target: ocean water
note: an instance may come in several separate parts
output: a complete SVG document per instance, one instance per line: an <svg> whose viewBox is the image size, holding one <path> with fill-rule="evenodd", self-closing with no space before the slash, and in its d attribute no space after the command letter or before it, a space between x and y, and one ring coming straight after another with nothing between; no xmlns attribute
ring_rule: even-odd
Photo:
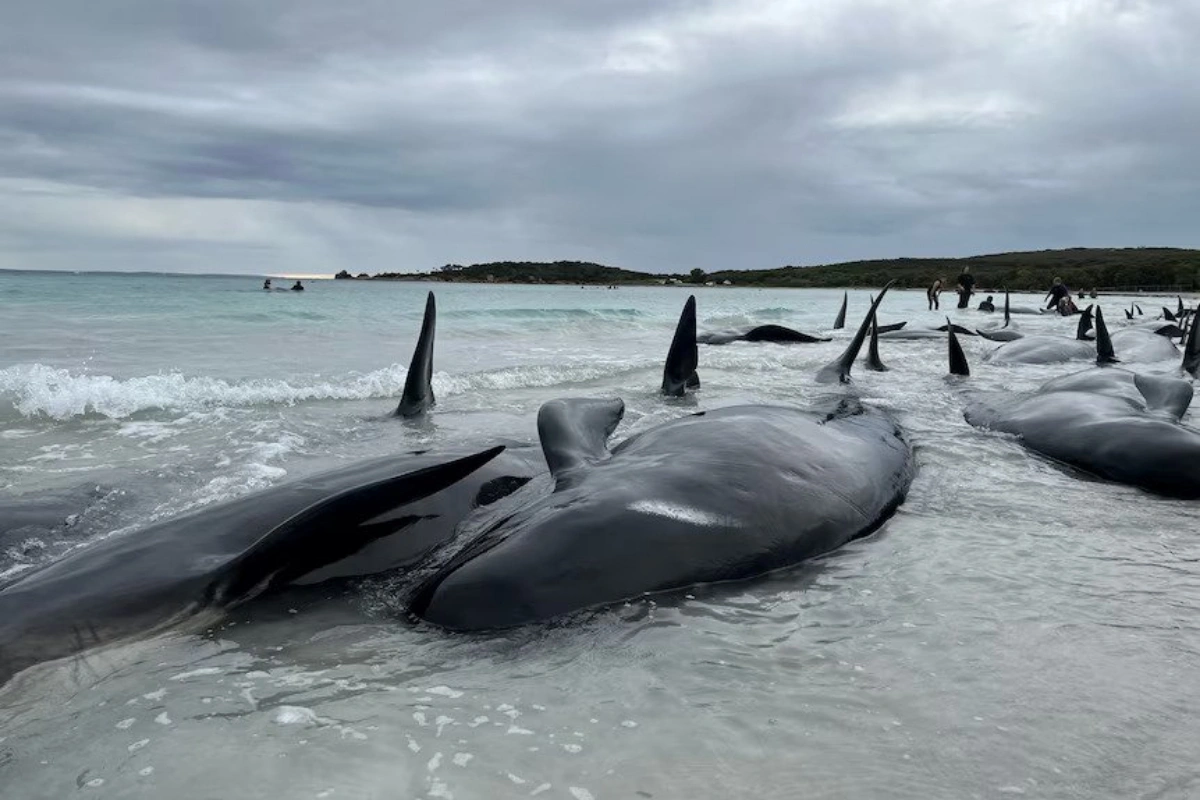
<svg viewBox="0 0 1200 800"><path fill-rule="evenodd" d="M963 385L947 381L945 340L881 342L888 373L857 370L851 392L895 412L914 442L920 469L907 502L880 532L811 564L743 584L704 588L499 634L462 636L412 624L394 613L385 584L247 609L209 632L166 635L31 673L0 690L0 784L4 798L596 798L1195 798L1200 791L1200 506L1084 478L1025 452L1008 437L973 430L961 418ZM0 541L0 581L95 538L358 459L424 446L534 439L538 405L562 396L621 396L629 409L615 439L685 413L739 402L808 403L841 389L815 385L812 374L841 350L867 306L867 291L850 291L849 329L829 332L841 291L700 288L696 290L701 331L776 323L835 337L831 344L700 347L701 392L680 401L657 397L662 364L686 289L527 287L312 281L305 293L263 292L255 278L0 273L0 490L11 497L65 496L63 525L48 536ZM436 411L425 425L391 419L430 287L437 292ZM1002 368L980 362L992 343L963 338L974 372L966 386L1020 390L1086 365ZM969 327L985 317L974 311L927 312L922 292L892 292L880 320L932 326L948 315ZM1022 330L1071 333L1074 320L1018 316ZM1124 298L1104 298L1109 324L1123 325ZM1175 300L1142 300L1146 313Z"/></svg>

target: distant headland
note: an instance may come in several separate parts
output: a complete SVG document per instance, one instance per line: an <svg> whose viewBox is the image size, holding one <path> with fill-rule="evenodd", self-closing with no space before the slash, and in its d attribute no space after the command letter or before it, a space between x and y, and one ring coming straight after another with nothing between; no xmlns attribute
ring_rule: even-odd
<svg viewBox="0 0 1200 800"><path fill-rule="evenodd" d="M350 274L346 269L334 276L339 279L479 283L609 285L625 286L684 285L820 288L877 287L893 279L902 287L926 287L940 277L951 287L964 267L969 267L980 287L1006 287L1013 290L1043 291L1058 276L1071 288L1121 292L1138 291L1186 292L1200 289L1200 250L1172 248L1072 248L973 256L961 258L904 258L755 270L722 270L709 273L697 268L687 273L647 273L587 262L569 261L543 262L498 262L468 265L449 264L427 273Z"/></svg>

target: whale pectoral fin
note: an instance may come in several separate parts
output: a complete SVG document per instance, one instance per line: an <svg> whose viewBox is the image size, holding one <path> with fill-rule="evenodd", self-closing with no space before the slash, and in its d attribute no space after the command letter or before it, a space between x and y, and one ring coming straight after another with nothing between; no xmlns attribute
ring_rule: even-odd
<svg viewBox="0 0 1200 800"><path fill-rule="evenodd" d="M691 295L688 299L681 314L667 357L664 368L661 394L668 396L683 396L698 366L698 351L696 337L696 305L695 296Z"/></svg>
<svg viewBox="0 0 1200 800"><path fill-rule="evenodd" d="M376 538L395 530L395 525L362 525L381 514L432 495L467 477L501 453L506 447L498 446L477 454L408 472L337 493L301 511L270 530L250 547L223 567L208 588L206 601L215 605L235 604L353 554Z"/></svg>
<svg viewBox="0 0 1200 800"><path fill-rule="evenodd" d="M843 302L834 323L833 328L836 329L840 329L844 328L848 305L848 292L844 292Z"/></svg>
<svg viewBox="0 0 1200 800"><path fill-rule="evenodd" d="M819 370L816 376L817 383L829 383L837 381L847 384L850 380L850 370L861 349L879 305L889 289L895 283L894 279L888 283L873 302L868 312L851 342L839 358Z"/></svg>
<svg viewBox="0 0 1200 800"><path fill-rule="evenodd" d="M1187 410L1193 397L1193 388L1190 381L1171 377L1134 373L1134 385L1145 399L1148 409L1166 412L1178 421Z"/></svg>
<svg viewBox="0 0 1200 800"><path fill-rule="evenodd" d="M1115 355L1108 329L1104 321L1101 308L1097 305L1094 315L1096 334L1095 338L1097 355L1096 364L1101 365L1120 362Z"/></svg>
<svg viewBox="0 0 1200 800"><path fill-rule="evenodd" d="M409 366L402 397L394 415L409 418L423 414L435 401L431 384L433 365L433 354L436 320L436 306L433 292L428 292L427 300L421 330Z"/></svg>
<svg viewBox="0 0 1200 800"><path fill-rule="evenodd" d="M1187 335L1181 367L1185 372L1195 377L1200 377L1200 340L1198 340L1197 330L1200 329L1200 304L1192 314Z"/></svg>
<svg viewBox="0 0 1200 800"><path fill-rule="evenodd" d="M557 481L566 473L577 467L602 460L608 457L607 441L623 417L625 406L621 399L574 398L556 400L545 403L539 410L537 425L543 453L551 473Z"/></svg>
<svg viewBox="0 0 1200 800"><path fill-rule="evenodd" d="M1077 325L1076 335L1076 339L1082 341L1089 340L1088 333L1093 328L1094 314L1093 309L1097 307L1091 303L1086 309L1080 312L1080 319Z"/></svg>
<svg viewBox="0 0 1200 800"><path fill-rule="evenodd" d="M969 366L956 334L955 326L950 323L948 317L946 329L948 336L949 369L950 374L960 376L970 376Z"/></svg>
<svg viewBox="0 0 1200 800"><path fill-rule="evenodd" d="M871 332L868 353L868 368L874 371L888 371L889 369L881 360L878 348L878 337L879 329L876 318L873 314L871 322Z"/></svg>

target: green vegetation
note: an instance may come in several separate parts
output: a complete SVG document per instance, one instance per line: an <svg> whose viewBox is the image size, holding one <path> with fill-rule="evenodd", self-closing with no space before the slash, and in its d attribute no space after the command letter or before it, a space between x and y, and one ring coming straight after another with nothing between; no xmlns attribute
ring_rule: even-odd
<svg viewBox="0 0 1200 800"><path fill-rule="evenodd" d="M809 267L790 267L768 270L715 272L709 275L710 280L730 279L739 285L808 287L879 286L894 278L899 286L927 287L940 276L951 289L963 267L969 266L976 279L977 287L1045 291L1055 277L1060 277L1073 290L1093 288L1176 287L1186 291L1200 286L1200 251L1168 248L1134 248L1120 249L1074 248L1069 249L987 255L956 259L929 259L909 258L855 262Z"/></svg>
<svg viewBox="0 0 1200 800"><path fill-rule="evenodd" d="M655 275L587 262L569 261L558 261L551 263L525 262L498 262L466 266L453 264L446 265L430 273L405 274L401 273L384 273L376 275L375 279L410 280L435 280L457 282L484 282L537 284L541 283L588 284L654 284L662 282Z"/></svg>
<svg viewBox="0 0 1200 800"><path fill-rule="evenodd" d="M696 284L728 282L735 286L792 287L877 287L893 279L902 287L924 288L940 277L951 291L962 268L969 266L979 289L1006 287L1013 290L1045 291L1054 277L1060 277L1072 289L1131 290L1135 289L1184 291L1200 289L1200 250L1165 248L1075 248L987 255L964 258L910 258L864 261L804 267L791 266L764 270L727 270L708 273L696 267L686 274L650 274L585 262L499 262L466 266L450 264L428 273L381 273L373 279L552 284L652 285L667 282ZM351 278L344 270L338 277Z"/></svg>

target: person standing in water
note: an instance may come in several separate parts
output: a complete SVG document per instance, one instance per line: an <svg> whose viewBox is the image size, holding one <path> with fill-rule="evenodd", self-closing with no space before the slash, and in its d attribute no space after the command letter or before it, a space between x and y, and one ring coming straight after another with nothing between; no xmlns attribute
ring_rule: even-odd
<svg viewBox="0 0 1200 800"><path fill-rule="evenodd" d="M295 284L291 288L291 290L296 291L303 291L304 288L301 282L298 279Z"/></svg>
<svg viewBox="0 0 1200 800"><path fill-rule="evenodd" d="M992 295L990 295L978 305L978 310L986 312L994 312L995 308Z"/></svg>
<svg viewBox="0 0 1200 800"><path fill-rule="evenodd" d="M943 279L939 277L933 283L927 291L927 297L930 310L940 309L939 296L943 288Z"/></svg>
<svg viewBox="0 0 1200 800"><path fill-rule="evenodd" d="M970 274L970 266L964 266L962 272L958 277L958 284L957 289L959 296L958 308L962 309L967 308L970 297L973 293L973 289L975 282L974 276Z"/></svg>
<svg viewBox="0 0 1200 800"><path fill-rule="evenodd" d="M1070 292L1059 276L1053 279L1052 285L1047 295L1049 301L1046 307L1048 309L1057 309L1064 298L1069 300L1070 296Z"/></svg>
<svg viewBox="0 0 1200 800"><path fill-rule="evenodd" d="M265 279L262 289L267 291L271 290L271 278Z"/></svg>

